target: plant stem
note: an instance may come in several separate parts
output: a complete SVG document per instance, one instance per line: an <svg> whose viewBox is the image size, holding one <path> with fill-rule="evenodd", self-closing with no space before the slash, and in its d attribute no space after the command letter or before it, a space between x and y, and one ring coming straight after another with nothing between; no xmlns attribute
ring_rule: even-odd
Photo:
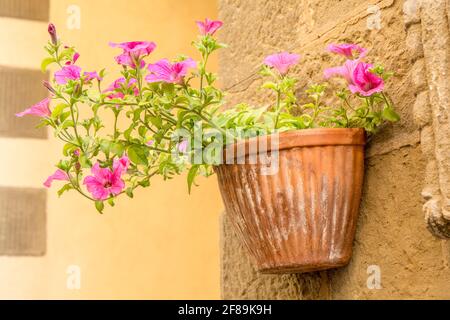
<svg viewBox="0 0 450 320"><path fill-rule="evenodd" d="M78 133L77 127L78 123L76 120L74 113L74 111L73 107L74 107L72 103L69 104L71 117L72 119L75 136L77 140L79 145L80 145L81 151L85 152L83 147L81 139Z"/></svg>
<svg viewBox="0 0 450 320"><path fill-rule="evenodd" d="M276 130L278 125L279 117L281 110L280 106L281 104L281 92L278 88L277 93L276 111L276 116L274 126L274 130Z"/></svg>
<svg viewBox="0 0 450 320"><path fill-rule="evenodd" d="M114 124L114 131L113 135L114 141L116 141L118 137L117 126L118 118L120 111L114 111L114 117L115 115Z"/></svg>
<svg viewBox="0 0 450 320"><path fill-rule="evenodd" d="M203 60L203 64L201 73L200 82L200 90L202 97L203 95L203 81L206 70L206 66L208 61L209 55L210 53L208 52L207 51Z"/></svg>
<svg viewBox="0 0 450 320"><path fill-rule="evenodd" d="M388 99L388 98L384 92L381 92L381 96L382 94L383 99L388 107L391 108L392 106L391 102L390 104L390 99Z"/></svg>

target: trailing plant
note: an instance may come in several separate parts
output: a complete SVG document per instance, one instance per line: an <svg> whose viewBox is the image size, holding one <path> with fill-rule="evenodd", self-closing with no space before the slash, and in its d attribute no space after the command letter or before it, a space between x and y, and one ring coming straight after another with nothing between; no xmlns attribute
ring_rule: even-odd
<svg viewBox="0 0 450 320"><path fill-rule="evenodd" d="M346 82L346 87L334 93L339 102L328 106L323 99L328 90L327 83L309 85L304 95L296 95L296 78L287 74L289 69L298 63L300 55L284 52L268 56L264 61L260 74L266 80L261 87L274 93L274 104L256 108L244 103L224 109L224 92L216 86L216 75L208 70L208 61L212 53L226 46L213 37L223 22L206 20L197 22L201 35L192 43L199 53L199 61L180 54L172 60L164 59L151 63L147 62L149 55L156 49L156 44L147 40L109 44L121 52L114 58L119 66L119 77L107 86L104 82L107 71L84 71L77 63L80 56L73 47L64 45L57 36L54 25L49 25L50 40L45 48L48 54L40 66L44 72L50 65L57 68L50 82L43 82L49 92L49 97L20 113L16 116L33 115L41 117L40 125L52 128L55 136L65 143L62 148L63 159L56 164L57 170L43 184L49 188L54 180L66 181L57 194L74 190L93 202L101 213L106 202L113 207L116 198L123 193L131 198L136 187L149 187L152 178L157 175L169 180L187 169L188 187L190 191L196 176L213 174L212 167L220 163L223 146L241 139L291 130L325 127L347 128L360 127L372 135L385 120L393 122L399 119L393 108L392 101L384 91L384 82L392 75L381 67L364 62L367 50L353 44L330 45L328 50L346 57L345 65L325 70L325 78L342 77Z"/></svg>

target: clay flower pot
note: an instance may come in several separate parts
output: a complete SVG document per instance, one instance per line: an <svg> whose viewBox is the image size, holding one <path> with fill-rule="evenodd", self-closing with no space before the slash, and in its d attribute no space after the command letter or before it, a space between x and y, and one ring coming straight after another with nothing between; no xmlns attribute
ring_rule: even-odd
<svg viewBox="0 0 450 320"><path fill-rule="evenodd" d="M365 133L363 129L320 128L286 132L279 135L278 154L279 166L275 173L267 174L267 165L258 160L252 164L247 162L259 151L249 150L249 144L267 137L254 138L231 145L234 150L245 147L245 153L238 156L234 153L234 160L245 160L245 164L223 164L215 167L226 211L238 235L246 246L255 260L258 271L265 273L291 273L317 271L346 265L351 257L363 181ZM276 148L271 144L266 146L269 153L275 159Z"/></svg>

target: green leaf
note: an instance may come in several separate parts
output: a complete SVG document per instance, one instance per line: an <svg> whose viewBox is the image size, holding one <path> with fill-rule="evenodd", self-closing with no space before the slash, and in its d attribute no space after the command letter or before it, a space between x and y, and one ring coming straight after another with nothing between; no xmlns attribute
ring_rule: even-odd
<svg viewBox="0 0 450 320"><path fill-rule="evenodd" d="M139 185L145 188L145 187L149 187L150 185L150 180L147 178L144 179L138 182Z"/></svg>
<svg viewBox="0 0 450 320"><path fill-rule="evenodd" d="M131 145L128 149L128 155L130 159L133 163L138 164L148 165L148 158L147 160L148 153L148 149L138 145Z"/></svg>
<svg viewBox="0 0 450 320"><path fill-rule="evenodd" d="M382 114L383 119L388 120L386 121L396 122L400 120L400 116L391 108L386 106L383 111Z"/></svg>
<svg viewBox="0 0 450 320"><path fill-rule="evenodd" d="M162 125L162 119L158 117L149 117L149 121L155 126L158 128L160 128Z"/></svg>
<svg viewBox="0 0 450 320"><path fill-rule="evenodd" d="M57 191L58 196L60 197L63 193L68 191L74 188L73 187L70 183L66 184L62 187L62 188Z"/></svg>
<svg viewBox="0 0 450 320"><path fill-rule="evenodd" d="M58 168L62 170L67 172L70 168L70 162L66 160L61 160L57 165Z"/></svg>
<svg viewBox="0 0 450 320"><path fill-rule="evenodd" d="M60 118L60 122L64 122L70 115L71 114L70 111L65 112L61 113Z"/></svg>
<svg viewBox="0 0 450 320"><path fill-rule="evenodd" d="M110 206L113 207L115 206L114 198L109 198L107 201Z"/></svg>
<svg viewBox="0 0 450 320"><path fill-rule="evenodd" d="M52 110L51 117L54 119L58 118L59 116L62 112L67 106L68 105L61 103L63 104L59 104Z"/></svg>
<svg viewBox="0 0 450 320"><path fill-rule="evenodd" d="M100 214L103 214L104 205L103 201L95 201L95 206L97 210Z"/></svg>
<svg viewBox="0 0 450 320"><path fill-rule="evenodd" d="M130 187L126 189L126 193L128 197L133 198L134 196L133 191L134 190Z"/></svg>
<svg viewBox="0 0 450 320"><path fill-rule="evenodd" d="M122 143L116 142L114 143L112 143L110 147L110 151L116 155L120 157L123 155L124 149L125 148Z"/></svg>
<svg viewBox="0 0 450 320"><path fill-rule="evenodd" d="M191 189L198 171L200 166L198 165L192 165L189 171L187 176L188 188L188 192L190 195Z"/></svg>
<svg viewBox="0 0 450 320"><path fill-rule="evenodd" d="M103 139L100 143L100 147L102 151L103 152L107 155L109 154L111 147L111 142L109 140Z"/></svg>
<svg viewBox="0 0 450 320"><path fill-rule="evenodd" d="M132 131L133 131L136 125L137 124L131 124L131 126L126 130L125 130L123 134L126 139L129 140L130 140Z"/></svg>
<svg viewBox="0 0 450 320"><path fill-rule="evenodd" d="M277 90L277 84L276 84L273 82L272 82L268 81L270 82L265 82L262 86L262 88L274 90Z"/></svg>
<svg viewBox="0 0 450 320"><path fill-rule="evenodd" d="M49 65L54 62L55 62L55 59L53 57L49 57L47 58L46 58L42 61L41 66L41 70L44 74L46 72L48 65Z"/></svg>
<svg viewBox="0 0 450 320"><path fill-rule="evenodd" d="M147 128L145 126L141 126L138 128L138 132L141 137L145 138L147 132Z"/></svg>
<svg viewBox="0 0 450 320"><path fill-rule="evenodd" d="M81 154L79 158L80 165L84 168L91 168L92 166L92 165L91 161L87 158L86 157L84 154Z"/></svg>
<svg viewBox="0 0 450 320"><path fill-rule="evenodd" d="M76 149L77 148L74 144L70 143L66 143L63 148L63 155L66 156L67 156L72 153L72 151Z"/></svg>
<svg viewBox="0 0 450 320"><path fill-rule="evenodd" d="M74 126L74 122L72 120L68 119L64 121L61 126L61 129L66 129L70 127L73 127Z"/></svg>

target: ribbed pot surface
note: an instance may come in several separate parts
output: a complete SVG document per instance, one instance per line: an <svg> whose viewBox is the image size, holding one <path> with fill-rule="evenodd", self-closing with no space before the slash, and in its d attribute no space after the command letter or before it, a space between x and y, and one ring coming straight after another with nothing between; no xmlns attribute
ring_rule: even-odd
<svg viewBox="0 0 450 320"><path fill-rule="evenodd" d="M227 213L237 233L255 259L258 271L269 273L287 273L315 271L343 266L350 260L363 182L364 150L365 137L363 129L311 129L282 133L279 136L278 156L279 164L277 172L273 174L264 174L267 166L258 161L254 164L247 163L252 151L245 152L245 164L224 164L215 168L218 176L219 185ZM241 143L248 146L249 140ZM269 145L268 151L274 155Z"/></svg>

